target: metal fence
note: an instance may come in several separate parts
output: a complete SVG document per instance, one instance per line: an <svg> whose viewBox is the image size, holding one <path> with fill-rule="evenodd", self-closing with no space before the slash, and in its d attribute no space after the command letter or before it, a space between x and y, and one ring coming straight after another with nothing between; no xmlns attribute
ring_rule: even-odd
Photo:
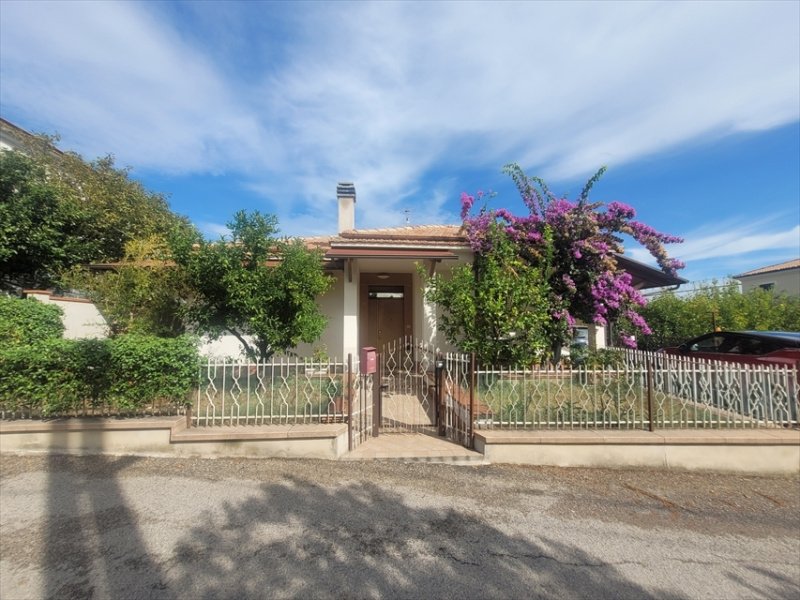
<svg viewBox="0 0 800 600"><path fill-rule="evenodd" d="M352 372L348 373L346 363L334 360L318 361L289 358L279 358L266 362L210 361L201 366L196 400L192 412L192 422L197 425L241 425L292 424L322 422L344 422L347 412L348 387L358 385Z"/></svg>
<svg viewBox="0 0 800 600"><path fill-rule="evenodd" d="M590 368L535 367L527 369L472 366L468 354L445 354L434 360L414 363L414 375L440 381L441 394L436 411L439 431L454 441L467 444L473 428L557 429L562 428L598 428L611 429L797 427L800 401L800 380L796 366L747 365L693 359L659 353L619 350L605 366ZM373 377L360 375L357 361L317 361L283 358L264 363L210 362L202 367L196 399L191 413L194 426L294 424L305 423L348 423L351 443L356 445L372 435L374 420ZM434 372L437 363L442 373Z"/></svg>
<svg viewBox="0 0 800 600"><path fill-rule="evenodd" d="M646 429L667 428L789 427L798 425L798 406L800 402L797 367L759 366L692 359L659 353L619 350L611 364L595 368L563 368L551 367L524 369L478 368L475 373L473 397L476 428L518 428L522 429L591 428Z"/></svg>

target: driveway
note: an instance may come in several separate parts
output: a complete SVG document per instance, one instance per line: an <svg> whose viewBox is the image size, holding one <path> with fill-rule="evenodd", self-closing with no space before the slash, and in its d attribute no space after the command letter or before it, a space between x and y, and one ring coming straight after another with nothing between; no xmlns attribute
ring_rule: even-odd
<svg viewBox="0 0 800 600"><path fill-rule="evenodd" d="M800 481L796 478L771 478L640 470L563 469L502 466L460 467L442 464L231 459L189 459L122 457L4 456L0 462L0 595L4 600L42 598L657 598L800 598Z"/></svg>

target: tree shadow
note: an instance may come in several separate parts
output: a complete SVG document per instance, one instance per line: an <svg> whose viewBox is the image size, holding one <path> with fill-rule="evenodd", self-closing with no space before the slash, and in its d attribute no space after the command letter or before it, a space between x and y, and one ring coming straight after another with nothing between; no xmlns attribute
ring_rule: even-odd
<svg viewBox="0 0 800 600"><path fill-rule="evenodd" d="M404 502L400 496L372 484L350 484L331 489L294 477L284 482L261 485L261 493L235 505L225 504L223 517L215 517L209 510L197 517L202 522L190 530L176 545L169 564L170 588L192 598L469 598L671 598L665 591L650 592L623 577L615 566L570 545L537 534L537 543L502 531L480 516L452 507L414 507Z"/></svg>
<svg viewBox="0 0 800 600"><path fill-rule="evenodd" d="M68 432L54 433L52 449L47 458L47 504L43 532L45 576L42 597L63 599L152 597L165 588L160 569L151 558L138 526L136 514L128 506L118 480L121 472L141 459L134 456L115 457L92 454L88 456L65 455L63 449L69 447ZM143 587L149 588L149 592L143 594ZM82 437L93 435L87 432Z"/></svg>

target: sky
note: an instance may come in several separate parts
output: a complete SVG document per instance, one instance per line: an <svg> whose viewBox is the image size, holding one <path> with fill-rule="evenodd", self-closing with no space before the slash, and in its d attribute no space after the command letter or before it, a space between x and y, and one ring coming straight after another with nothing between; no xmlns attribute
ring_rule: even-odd
<svg viewBox="0 0 800 600"><path fill-rule="evenodd" d="M542 176L556 194L576 199L587 179L605 164L609 170L593 189L592 201L622 201L636 208L640 221L686 240L669 251L688 264L681 274L692 282L723 277L800 256L800 2L325 2L28 2L0 0L0 116L29 131L60 135L59 146L90 159L111 154L150 190L166 194L174 211L186 215L211 238L220 235L236 209L259 210L277 215L286 235L319 235L336 233L336 182L355 183L357 228L459 222L460 192L494 191L492 206L523 213L523 204L502 166L515 161L530 175ZM628 244L625 254L652 264L645 250Z"/></svg>

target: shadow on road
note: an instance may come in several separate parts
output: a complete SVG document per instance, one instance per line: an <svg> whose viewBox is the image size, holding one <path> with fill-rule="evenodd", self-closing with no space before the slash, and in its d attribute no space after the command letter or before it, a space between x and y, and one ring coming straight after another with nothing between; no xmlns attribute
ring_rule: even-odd
<svg viewBox="0 0 800 600"><path fill-rule="evenodd" d="M47 513L44 525L45 565L44 597L62 599L151 597L152 593L165 589L159 568L151 558L137 524L136 514L128 507L118 480L120 472L140 460L137 456L115 457L94 455L87 457L62 455L63 450L55 450L48 455ZM53 447L59 449L68 447L67 432L54 434ZM143 585L149 586L151 592L143 593ZM99 435L94 432L82 435Z"/></svg>
<svg viewBox="0 0 800 600"><path fill-rule="evenodd" d="M298 478L286 482L262 485L261 494L236 505L224 505L224 517L216 518L209 512L198 516L199 523L177 544L168 570L178 578L169 584L188 598L236 598L287 597L310 598L631 598L642 599L656 596L621 576L615 567L578 549L539 535L537 544L501 531L480 517L448 507L410 507L398 495L371 484L351 484L332 490ZM657 598L671 597L657 591Z"/></svg>

